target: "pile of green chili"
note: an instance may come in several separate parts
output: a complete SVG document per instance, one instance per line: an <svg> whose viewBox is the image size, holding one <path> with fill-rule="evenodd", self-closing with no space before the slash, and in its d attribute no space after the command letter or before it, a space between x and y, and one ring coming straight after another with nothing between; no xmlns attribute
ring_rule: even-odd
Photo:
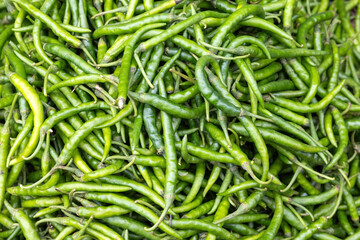
<svg viewBox="0 0 360 240"><path fill-rule="evenodd" d="M162 0L0 0L0 239L36 240L41 239L71 240L144 239L267 240L278 239L353 240L360 239L360 155L360 34L360 0Z"/></svg>

